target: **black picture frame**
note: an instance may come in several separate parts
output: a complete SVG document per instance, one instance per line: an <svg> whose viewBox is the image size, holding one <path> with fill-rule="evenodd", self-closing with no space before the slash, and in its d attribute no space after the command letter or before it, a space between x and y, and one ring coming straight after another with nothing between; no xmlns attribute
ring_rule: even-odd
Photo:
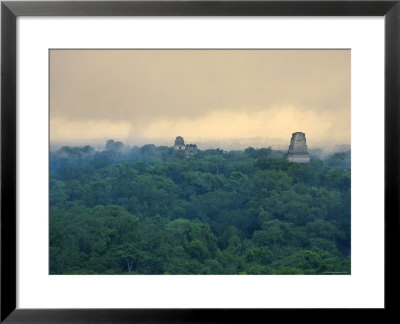
<svg viewBox="0 0 400 324"><path fill-rule="evenodd" d="M297 0L226 1L166 1L2 1L1 6L1 314L0 321L7 323L146 323L161 322L165 323L236 322L244 315L248 319L244 322L254 322L258 318L266 316L265 312L274 313L278 310L179 309L24 309L16 309L16 192L17 188L16 177L16 113L16 19L20 16L385 16L385 22L385 260L385 309L377 311L378 316L396 311L399 276L395 263L398 256L400 224L399 217L399 181L400 177L399 168L400 145L399 140L400 116L400 0L344 1L321 0L301 1ZM304 314L309 317L309 312L295 310L299 315Z"/></svg>

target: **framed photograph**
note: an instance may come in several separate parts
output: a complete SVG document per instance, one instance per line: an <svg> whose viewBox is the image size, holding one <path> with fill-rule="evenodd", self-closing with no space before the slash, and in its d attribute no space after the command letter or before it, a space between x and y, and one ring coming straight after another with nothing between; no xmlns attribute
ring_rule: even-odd
<svg viewBox="0 0 400 324"><path fill-rule="evenodd" d="M1 7L1 140L1 320L7 323L32 322L233 322L241 315L255 316L273 309L395 309L394 293L398 285L394 262L399 242L398 168L399 162L399 111L400 4L396 1L239 1L45 1L3 1Z"/></svg>

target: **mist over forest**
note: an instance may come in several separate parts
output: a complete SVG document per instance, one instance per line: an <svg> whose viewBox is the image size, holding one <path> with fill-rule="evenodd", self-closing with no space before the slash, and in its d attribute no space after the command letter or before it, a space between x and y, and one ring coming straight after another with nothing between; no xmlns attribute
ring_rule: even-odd
<svg viewBox="0 0 400 324"><path fill-rule="evenodd" d="M266 147L270 147L274 150L278 151L287 152L289 144L289 140L276 138L276 139L258 137L256 138L240 138L227 140L225 139L211 139L197 138L189 139L191 142L196 144L198 148L202 150L213 149L223 149L224 151L241 150L251 147L258 149ZM313 155L322 158L327 158L332 154L350 151L351 147L349 144L338 144L335 142L330 143L325 141L315 143L309 141L308 150ZM106 142L111 139L106 138L75 141L58 141L50 142L50 151L54 152L64 147L77 147L90 146L96 151L101 151L106 150ZM151 143L156 146L171 146L174 142L169 138L137 138L134 140L114 140L114 141L123 143L123 150L129 150L136 147L139 148L148 144Z"/></svg>
<svg viewBox="0 0 400 324"><path fill-rule="evenodd" d="M64 146L60 143L52 143L50 147L50 274L299 274L350 274L351 254L350 244L351 154L349 146L336 147L330 151L309 147L311 159L309 164L291 163L285 157L288 148L262 147L249 147L242 149L219 148L205 149L200 145L197 153L189 158L180 152L176 153L171 145L126 145L120 141L110 140L106 142Z"/></svg>

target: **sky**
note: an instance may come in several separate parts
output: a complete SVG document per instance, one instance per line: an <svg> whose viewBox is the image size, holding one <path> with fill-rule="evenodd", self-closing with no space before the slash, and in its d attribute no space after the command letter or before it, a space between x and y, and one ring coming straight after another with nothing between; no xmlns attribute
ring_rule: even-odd
<svg viewBox="0 0 400 324"><path fill-rule="evenodd" d="M154 144L159 145L172 145L176 136L183 136L186 143L198 143L200 148L226 145L225 149L251 146L258 147L289 145L291 134L298 131L305 132L308 146L350 144L350 50L50 50L50 139L52 143L89 143L114 139L132 145Z"/></svg>

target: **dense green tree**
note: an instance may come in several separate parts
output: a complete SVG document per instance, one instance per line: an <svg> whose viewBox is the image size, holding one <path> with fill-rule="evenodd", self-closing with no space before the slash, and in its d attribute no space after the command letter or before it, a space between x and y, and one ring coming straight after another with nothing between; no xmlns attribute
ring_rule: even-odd
<svg viewBox="0 0 400 324"><path fill-rule="evenodd" d="M250 147L243 151L224 151L220 149L201 150L189 159L183 154L174 154L172 147L149 145L129 147L118 141L108 140L104 150L96 151L90 146L74 147L65 146L50 154L49 204L50 208L50 274L322 274L342 274L351 272L350 225L351 179L350 152L333 154L324 161L313 156L310 164L289 163L281 152L268 148L258 149Z"/></svg>

